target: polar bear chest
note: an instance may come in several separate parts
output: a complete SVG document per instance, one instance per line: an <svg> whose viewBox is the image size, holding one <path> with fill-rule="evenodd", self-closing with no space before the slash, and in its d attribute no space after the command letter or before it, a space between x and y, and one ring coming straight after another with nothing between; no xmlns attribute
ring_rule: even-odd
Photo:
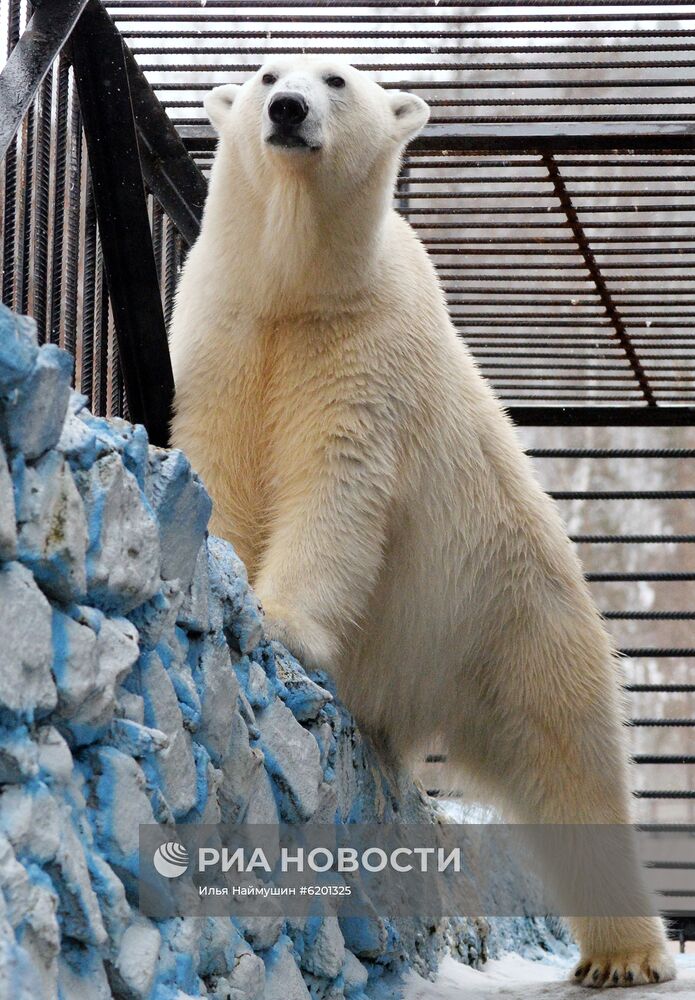
<svg viewBox="0 0 695 1000"><path fill-rule="evenodd" d="M230 539L245 562L252 577L268 537L278 492L283 487L282 456L288 454L294 415L306 408L307 378L305 360L297 347L293 331L249 322L227 329L216 350L191 355L188 373L179 379L179 431L185 425L197 439L190 451L214 502L212 530ZM184 446L183 434L178 437Z"/></svg>

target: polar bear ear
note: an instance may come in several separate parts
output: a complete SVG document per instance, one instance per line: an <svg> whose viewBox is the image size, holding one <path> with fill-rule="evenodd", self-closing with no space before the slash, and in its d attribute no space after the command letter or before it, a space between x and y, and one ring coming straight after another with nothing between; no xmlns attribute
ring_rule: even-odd
<svg viewBox="0 0 695 1000"><path fill-rule="evenodd" d="M394 127L394 138L401 142L408 141L420 132L429 119L430 110L426 102L414 94L398 91L389 93L389 100L393 117Z"/></svg>
<svg viewBox="0 0 695 1000"><path fill-rule="evenodd" d="M227 84L213 88L206 97L204 103L205 110L211 122L219 133L230 109L240 88L238 84Z"/></svg>

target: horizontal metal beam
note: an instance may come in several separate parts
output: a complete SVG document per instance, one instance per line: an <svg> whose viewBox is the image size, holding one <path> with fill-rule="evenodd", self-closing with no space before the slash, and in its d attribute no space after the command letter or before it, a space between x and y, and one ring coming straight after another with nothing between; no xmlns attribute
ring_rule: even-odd
<svg viewBox="0 0 695 1000"><path fill-rule="evenodd" d="M520 426L695 426L695 407L687 406L678 407L660 406L577 406L567 407L555 405L551 406L512 406L506 408L513 421Z"/></svg>
<svg viewBox="0 0 695 1000"><path fill-rule="evenodd" d="M459 125L453 124L429 125L414 139L409 148L417 150L454 150L471 152L540 153L595 152L669 152L692 153L695 148L695 126L691 123L631 123L541 123L502 125Z"/></svg>
<svg viewBox="0 0 695 1000"><path fill-rule="evenodd" d="M4 159L8 149L42 82L53 62L68 39L88 0L53 0L38 7L8 59L0 75L0 160Z"/></svg>
<svg viewBox="0 0 695 1000"><path fill-rule="evenodd" d="M551 123L471 125L443 124L429 124L409 145L409 150L456 151L474 153L500 152L510 154L514 153L623 152L693 153L695 149L695 124L690 122L678 123L631 123ZM188 147L198 150L214 149L217 139L214 129L209 124L179 125L179 133Z"/></svg>

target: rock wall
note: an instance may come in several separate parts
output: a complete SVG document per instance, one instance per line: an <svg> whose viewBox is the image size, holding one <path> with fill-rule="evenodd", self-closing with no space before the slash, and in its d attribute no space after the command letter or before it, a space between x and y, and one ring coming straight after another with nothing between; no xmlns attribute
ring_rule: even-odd
<svg viewBox="0 0 695 1000"><path fill-rule="evenodd" d="M530 921L457 921L426 928L419 921L355 920L348 922L178 918L155 923L137 913L138 825L157 822L431 821L435 814L425 797L407 778L388 778L344 709L332 697L326 677L311 678L283 648L265 641L260 611L241 563L229 544L205 534L211 502L182 453L149 447L143 427L93 417L70 387L72 360L54 346L37 347L33 323L2 308L0 315L0 999L80 1000L209 997L232 1000L307 1000L399 996L398 978L407 967L430 973L445 946L474 964L504 943L549 943L547 927Z"/></svg>

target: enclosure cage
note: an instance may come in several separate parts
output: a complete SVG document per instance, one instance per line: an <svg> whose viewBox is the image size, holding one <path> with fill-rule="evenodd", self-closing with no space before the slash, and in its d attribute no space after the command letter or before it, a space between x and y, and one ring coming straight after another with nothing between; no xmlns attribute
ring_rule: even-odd
<svg viewBox="0 0 695 1000"><path fill-rule="evenodd" d="M338 53L371 73L386 87L414 90L429 102L433 117L405 155L396 193L396 208L413 224L434 260L457 327L518 426L546 489L559 501L599 604L622 652L640 828L695 834L694 586L695 253L695 5L685 2L616 4L589 0L506 3L496 0L347 3L268 0L56 0L2 0L2 33L8 58L0 78L0 157L2 161L2 290L4 303L35 318L41 339L65 347L75 358L75 383L96 413L144 422L154 443L165 445L173 390L166 335L181 263L198 230L216 139L201 110L204 93L216 83L243 80L273 53ZM691 865L653 862L660 872L661 904L681 942L695 936L695 879ZM428 789L437 795L440 761L435 747L421 771Z"/></svg>

